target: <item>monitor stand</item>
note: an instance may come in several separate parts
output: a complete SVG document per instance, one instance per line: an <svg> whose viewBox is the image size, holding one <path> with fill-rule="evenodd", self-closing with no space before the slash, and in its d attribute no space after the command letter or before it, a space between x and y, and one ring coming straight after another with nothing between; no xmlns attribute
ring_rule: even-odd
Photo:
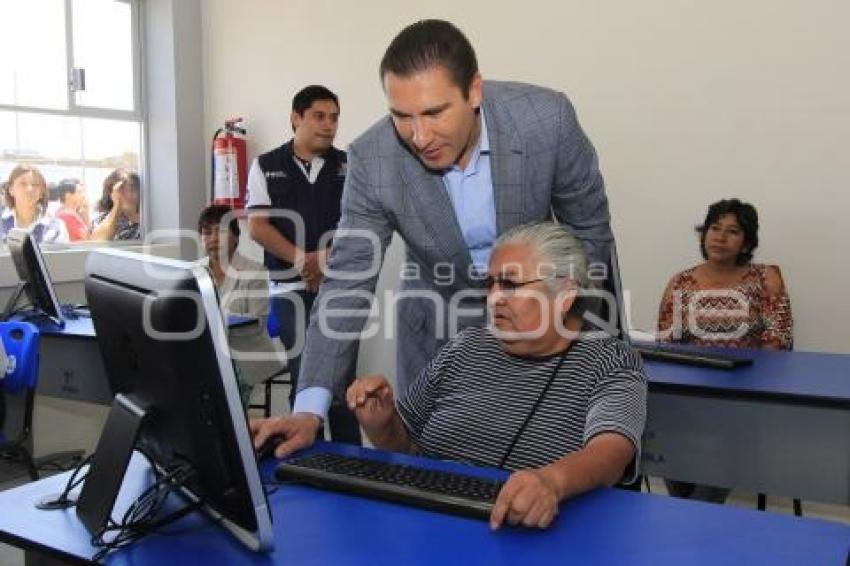
<svg viewBox="0 0 850 566"><path fill-rule="evenodd" d="M17 305L28 284L27 282L19 282L7 301L0 315L0 321L8 321L17 311ZM22 320L28 322L32 322L38 326L39 324L39 319L43 320L45 319L53 324L60 329L64 328L65 324L64 320L49 315L34 306L31 311Z"/></svg>
<svg viewBox="0 0 850 566"><path fill-rule="evenodd" d="M147 415L147 410L132 398L119 393L115 397L110 411L97 445L93 460L76 504L76 512L81 521L90 533L95 534L101 533L106 526L111 514L121 486L141 428Z"/></svg>
<svg viewBox="0 0 850 566"><path fill-rule="evenodd" d="M27 282L18 282L15 288L12 292L7 301L0 316L0 321L7 321L14 313L21 296L25 290L27 285Z"/></svg>

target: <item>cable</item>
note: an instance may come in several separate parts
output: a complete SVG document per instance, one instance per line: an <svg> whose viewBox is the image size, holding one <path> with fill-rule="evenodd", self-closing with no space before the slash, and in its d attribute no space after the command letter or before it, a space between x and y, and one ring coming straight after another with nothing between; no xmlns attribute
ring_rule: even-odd
<svg viewBox="0 0 850 566"><path fill-rule="evenodd" d="M118 523L110 516L102 529L92 536L90 545L99 549L92 557L92 561L100 561L111 551L124 546L180 518L197 509L203 504L199 501L194 501L159 519L155 518L170 494L181 487L195 475L195 469L186 461L175 462L162 472L154 465L150 453L137 447L137 451L147 459L154 473L156 480L141 493L126 510ZM36 507L43 510L51 510L66 509L76 504L76 500L70 498L70 493L87 479L95 454L93 453L79 463L69 477L62 492L54 498L39 502ZM116 533L110 540L105 539L111 533Z"/></svg>
<svg viewBox="0 0 850 566"><path fill-rule="evenodd" d="M70 498L70 493L86 480L90 468L86 469L86 473L78 478L84 467L92 463L96 454L93 453L80 460L66 483L65 487L59 495L52 499L49 497L37 503L36 507L41 510L56 510L69 508L76 504L76 500ZM161 475L157 469L153 464L153 460L150 454L143 449L137 447L136 450L145 457L154 471L155 476L158 481Z"/></svg>
<svg viewBox="0 0 850 566"><path fill-rule="evenodd" d="M92 546L100 547L98 551L90 558L94 562L99 562L110 552L128 545L149 534L163 527L176 521L201 507L201 502L192 502L173 512L160 519L154 521L142 522L136 525L128 525L121 528L113 539L107 542L101 538L93 537L91 542Z"/></svg>
<svg viewBox="0 0 850 566"><path fill-rule="evenodd" d="M75 505L77 501L70 498L70 493L83 482L87 478L89 469L86 467L86 473L79 477L84 467L91 463L94 457L94 453L81 460L69 477L63 490L58 496L52 499L48 498L37 503L36 508L43 510L55 510L66 509Z"/></svg>
<svg viewBox="0 0 850 566"><path fill-rule="evenodd" d="M107 521L107 525L92 537L91 545L100 549L91 559L98 562L111 551L124 546L182 517L202 506L200 501L193 502L159 519L154 518L170 494L184 485L186 481L195 475L194 467L184 461L168 469L129 506L118 523L111 518ZM112 539L106 541L106 535L116 533Z"/></svg>

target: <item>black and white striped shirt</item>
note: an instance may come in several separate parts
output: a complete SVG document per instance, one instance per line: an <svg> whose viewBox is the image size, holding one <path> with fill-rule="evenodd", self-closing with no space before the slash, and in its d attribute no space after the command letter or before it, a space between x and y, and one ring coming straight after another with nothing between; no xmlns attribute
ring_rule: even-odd
<svg viewBox="0 0 850 566"><path fill-rule="evenodd" d="M566 353L543 358L518 357L505 352L498 341L486 328L471 328L463 331L444 347L410 387L406 396L398 401L397 408L411 438L425 455L462 461L485 466L498 466L506 453L510 453L503 467L512 470L542 467L584 447L596 434L615 431L628 438L635 446L636 462L640 461L640 441L646 419L646 381L639 356L619 340L608 338L574 341ZM514 447L510 449L511 442L564 356L564 360L546 393ZM636 476L637 470L632 468L626 476Z"/></svg>

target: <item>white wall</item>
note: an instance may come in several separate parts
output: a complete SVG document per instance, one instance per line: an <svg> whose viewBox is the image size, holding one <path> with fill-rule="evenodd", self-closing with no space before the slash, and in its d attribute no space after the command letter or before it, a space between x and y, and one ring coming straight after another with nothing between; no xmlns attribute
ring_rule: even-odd
<svg viewBox="0 0 850 566"><path fill-rule="evenodd" d="M143 96L148 125L147 134L146 160L150 197L146 204L148 234L158 233L157 241L168 240L171 231L179 228L194 232L198 214L208 199L205 171L208 161L203 122L202 36L200 0L147 0L141 4L145 36ZM185 259L195 259L197 248L183 239L182 254Z"/></svg>
<svg viewBox="0 0 850 566"><path fill-rule="evenodd" d="M841 246L845 213L850 209L850 166L846 156L850 146L850 41L846 32L850 6L846 0L783 1L765 0L700 2L664 0L587 2L530 0L519 2L435 0L425 3L383 0L348 3L330 1L207 0L203 2L205 131L208 138L225 118L237 114L247 119L250 155L272 148L290 136L288 117L292 94L307 83L324 83L340 95L342 113L338 144L343 147L386 111L376 69L388 41L406 24L427 16L453 20L474 42L484 77L529 81L565 90L571 96L584 126L597 148L607 183L625 284L632 294L634 327L652 328L660 294L670 274L699 260L693 228L703 217L709 202L733 195L753 202L761 213L761 243L756 260L781 264L792 295L797 349L850 352L847 324L850 308L841 291L850 287L850 273ZM391 370L384 345L371 353L379 368Z"/></svg>

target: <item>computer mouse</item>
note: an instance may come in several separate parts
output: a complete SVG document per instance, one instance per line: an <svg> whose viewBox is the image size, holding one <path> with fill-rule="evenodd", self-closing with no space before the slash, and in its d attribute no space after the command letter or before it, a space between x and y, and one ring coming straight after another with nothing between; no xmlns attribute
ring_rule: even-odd
<svg viewBox="0 0 850 566"><path fill-rule="evenodd" d="M261 461L269 457L273 457L276 447L286 439L283 435L271 435L266 440L256 451L258 461Z"/></svg>

